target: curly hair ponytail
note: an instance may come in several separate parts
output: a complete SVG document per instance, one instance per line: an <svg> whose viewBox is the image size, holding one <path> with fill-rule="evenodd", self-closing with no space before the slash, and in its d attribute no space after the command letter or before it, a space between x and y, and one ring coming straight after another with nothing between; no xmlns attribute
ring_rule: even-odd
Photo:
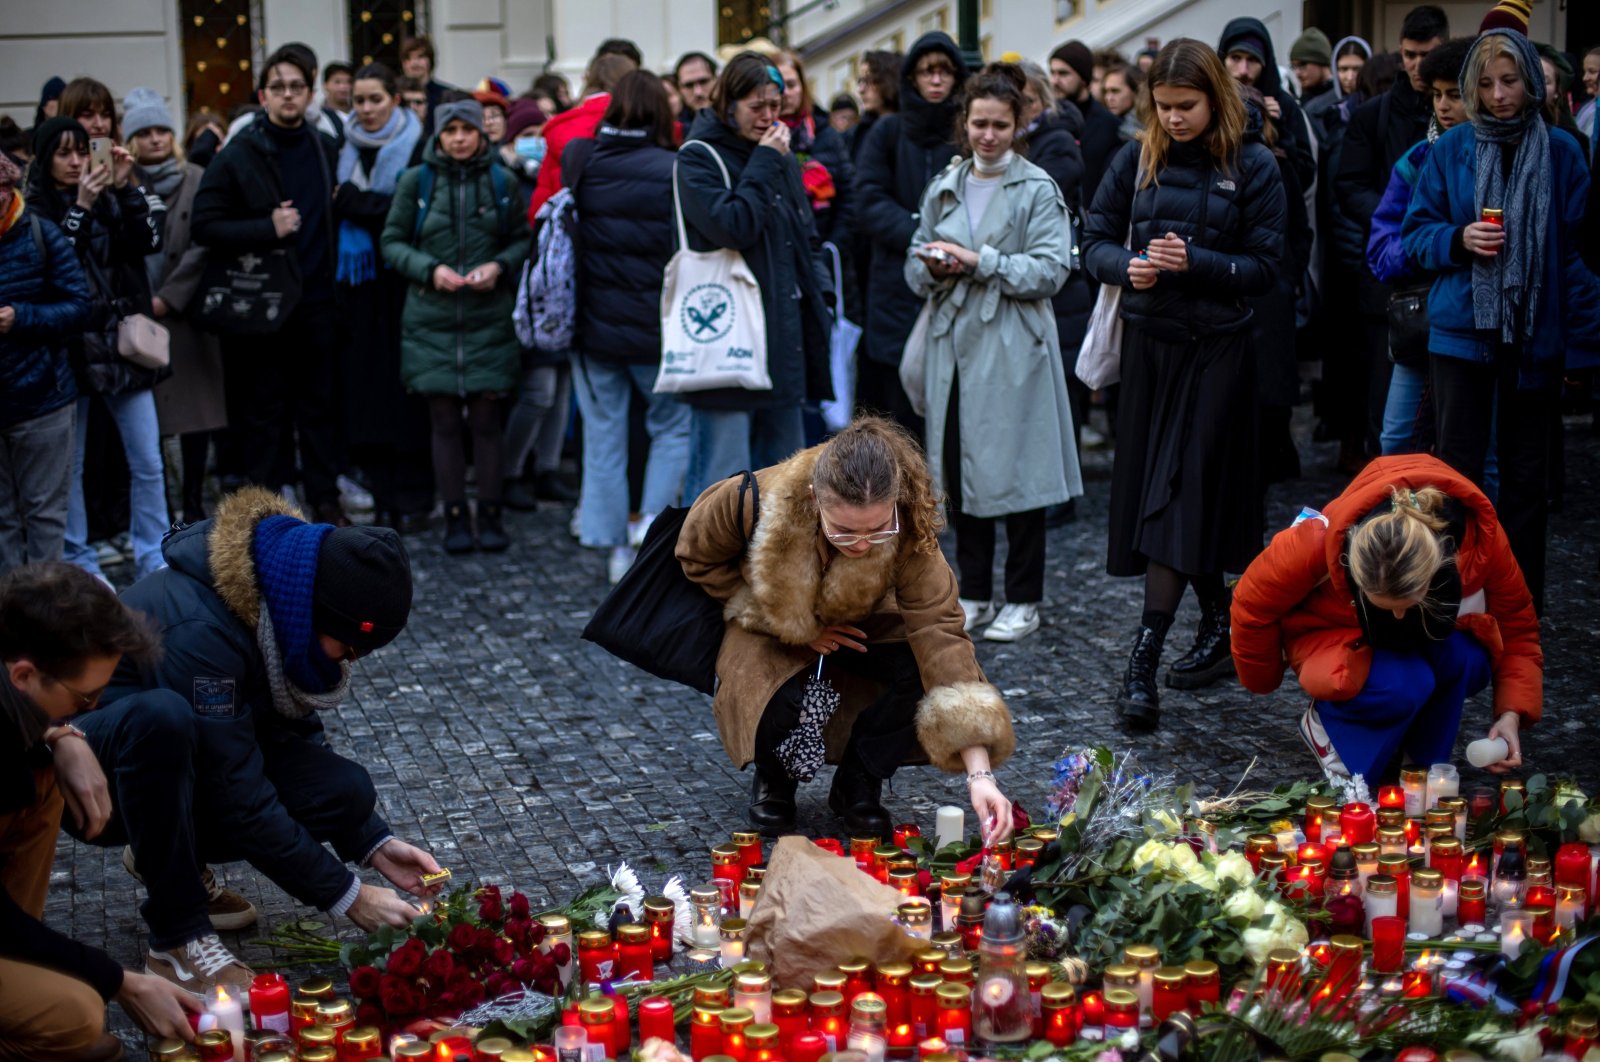
<svg viewBox="0 0 1600 1062"><path fill-rule="evenodd" d="M930 554L938 552L938 535L944 524L940 499L934 490L924 455L916 440L899 425L878 416L862 415L830 439L821 449L814 467L812 484L819 500L861 507L893 500L901 509L902 532L920 553Z"/></svg>
<svg viewBox="0 0 1600 1062"><path fill-rule="evenodd" d="M1450 562L1440 535L1448 523L1442 512L1448 495L1433 486L1414 490L1390 486L1391 510L1364 520L1351 530L1346 541L1350 574L1360 592L1401 601L1422 600L1440 569Z"/></svg>

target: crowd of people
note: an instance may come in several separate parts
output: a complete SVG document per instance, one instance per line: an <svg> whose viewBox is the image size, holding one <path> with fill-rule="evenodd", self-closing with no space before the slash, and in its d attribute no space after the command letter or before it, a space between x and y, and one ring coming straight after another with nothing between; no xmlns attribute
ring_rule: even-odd
<svg viewBox="0 0 1600 1062"><path fill-rule="evenodd" d="M907 760L964 773L986 838L1003 836L1011 814L993 773L1016 746L1008 709L977 663L972 638L1012 643L1036 632L1047 596L1046 529L1074 519L1092 410L1114 444L1106 570L1143 580L1143 602L1115 704L1130 730L1159 726L1161 656L1185 590L1194 588L1200 623L1164 684L1194 690L1231 677L1266 693L1291 669L1312 699L1300 730L1329 777L1375 779L1449 755L1468 697L1492 684L1499 772L1521 764L1520 727L1540 717L1547 516L1561 489L1562 410L1600 357L1600 210L1593 180L1600 48L1580 63L1528 39L1528 0L1502 0L1468 36L1428 4L1407 13L1392 51L1310 28L1280 54L1260 20L1233 18L1213 44L1181 37L1128 58L1068 40L1039 62L1009 54L976 70L943 32L861 58L856 95L818 103L798 52L690 53L659 75L626 39L599 45L577 94L547 73L519 98L494 77L465 92L437 80L427 39L404 42L400 68L319 61L303 44L283 45L258 70L258 102L230 116L199 112L181 130L158 93L81 78L47 83L32 130L0 126L0 749L1 979L48 968L0 1005L0 1040L76 1057L115 1057L92 1014L114 997L152 1033L186 1036L193 991L249 978L215 931L253 922L251 902L217 882L206 863L246 859L298 900L373 929L415 913L395 891L362 884L351 863L421 896L434 859L388 830L365 769L327 749L316 715L343 700L353 662L397 637L411 610L410 546L463 553L512 545L503 510L576 502L570 530L625 581L658 515L674 513L672 564L723 607L715 711L729 758L753 770L750 821L768 832L793 828L797 783L837 762L829 804L854 833L886 829L881 785ZM667 381L662 295L689 258L738 262L764 384L675 390ZM148 891L146 972L128 972L39 922L62 817L77 839L117 847ZM1317 362L1316 411L1351 486L1265 543L1264 487L1301 473L1289 416ZM847 726L828 727L802 702L823 667L840 683ZM100 541L125 529L134 583L118 598L106 589ZM1110 358L1116 382L1090 389L1078 371ZM695 325L711 332L732 304L699 306ZM1007 544L1000 594L993 579L1000 524ZM945 524L954 531L954 571L939 546Z"/></svg>

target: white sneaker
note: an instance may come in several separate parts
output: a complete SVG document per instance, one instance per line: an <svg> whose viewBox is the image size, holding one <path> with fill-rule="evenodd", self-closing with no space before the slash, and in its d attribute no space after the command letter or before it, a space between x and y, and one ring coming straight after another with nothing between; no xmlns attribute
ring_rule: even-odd
<svg viewBox="0 0 1600 1062"><path fill-rule="evenodd" d="M614 585L619 582L631 567L636 557L636 551L630 546L616 546L611 549L608 561L608 578L610 583Z"/></svg>
<svg viewBox="0 0 1600 1062"><path fill-rule="evenodd" d="M658 514L648 513L640 516L638 520L629 522L627 533L628 545L635 550L641 548L651 525Z"/></svg>
<svg viewBox="0 0 1600 1062"><path fill-rule="evenodd" d="M994 602L963 598L958 600L965 615L964 630L971 633L976 627L989 623L994 619L996 612Z"/></svg>
<svg viewBox="0 0 1600 1062"><path fill-rule="evenodd" d="M983 635L986 640L1001 642L1014 642L1019 641L1036 631L1040 624L1038 606L1034 604L1019 604L1007 603L1000 611L994 622L988 626Z"/></svg>
<svg viewBox="0 0 1600 1062"><path fill-rule="evenodd" d="M237 999L245 1000L255 973L236 958L214 932L190 941L181 947L166 951L151 950L148 955L145 972L165 979L188 992L203 997L208 995L219 985L227 985Z"/></svg>
<svg viewBox="0 0 1600 1062"><path fill-rule="evenodd" d="M581 538L580 526L581 510L581 503L574 505L573 511L568 523L568 531L571 537L576 540Z"/></svg>
<svg viewBox="0 0 1600 1062"><path fill-rule="evenodd" d="M366 512L372 510L374 506L373 495L359 483L344 475L339 475L336 480L341 506L347 513Z"/></svg>
<svg viewBox="0 0 1600 1062"><path fill-rule="evenodd" d="M1299 724L1299 731L1306 744L1317 760L1329 782L1337 788L1349 783L1351 779L1350 771L1334 747L1322 723L1313 699L1303 714Z"/></svg>

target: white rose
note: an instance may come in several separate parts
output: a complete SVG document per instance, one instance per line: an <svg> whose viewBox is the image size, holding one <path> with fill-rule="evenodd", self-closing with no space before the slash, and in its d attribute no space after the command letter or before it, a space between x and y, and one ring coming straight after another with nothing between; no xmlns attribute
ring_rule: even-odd
<svg viewBox="0 0 1600 1062"><path fill-rule="evenodd" d="M1135 851L1130 860L1135 871L1142 869L1157 872L1164 872L1170 867L1170 848L1158 840L1148 840Z"/></svg>
<svg viewBox="0 0 1600 1062"><path fill-rule="evenodd" d="M1179 842L1169 847L1170 866L1173 871L1181 876L1187 877L1193 868L1199 867L1200 863L1199 859L1192 848L1185 842Z"/></svg>
<svg viewBox="0 0 1600 1062"><path fill-rule="evenodd" d="M1255 890L1246 888L1235 892L1227 898L1223 905L1223 914L1230 919L1242 919L1247 923L1253 923L1262 917L1265 910L1265 902Z"/></svg>
<svg viewBox="0 0 1600 1062"><path fill-rule="evenodd" d="M1554 796L1554 803L1556 807L1562 807L1574 803L1585 804L1588 799L1585 793L1578 786L1568 783L1559 783Z"/></svg>
<svg viewBox="0 0 1600 1062"><path fill-rule="evenodd" d="M1228 852L1217 859L1214 872L1218 880L1224 882L1231 881L1240 885L1249 885L1256 876L1248 860L1243 854L1236 852Z"/></svg>
<svg viewBox="0 0 1600 1062"><path fill-rule="evenodd" d="M1578 827L1578 835L1580 840L1587 844L1600 844L1600 811L1592 814Z"/></svg>
<svg viewBox="0 0 1600 1062"><path fill-rule="evenodd" d="M1309 940L1308 928L1298 919L1292 917L1287 919L1285 924L1277 930L1279 943L1274 946L1298 949L1304 948Z"/></svg>
<svg viewBox="0 0 1600 1062"><path fill-rule="evenodd" d="M1175 835L1181 832L1182 826L1181 822L1170 810L1163 808L1151 812L1151 817L1168 835Z"/></svg>
<svg viewBox="0 0 1600 1062"><path fill-rule="evenodd" d="M1219 887L1219 883L1210 869L1197 861L1193 865L1186 866L1180 873L1184 881L1215 893Z"/></svg>
<svg viewBox="0 0 1600 1062"><path fill-rule="evenodd" d="M1241 935L1241 940L1247 955L1253 965L1259 967L1264 964L1267 955L1275 946L1275 937L1268 928L1247 928Z"/></svg>
<svg viewBox="0 0 1600 1062"><path fill-rule="evenodd" d="M1600 1046L1589 1047L1581 1062L1600 1062Z"/></svg>
<svg viewBox="0 0 1600 1062"><path fill-rule="evenodd" d="M1527 1030L1513 1035L1503 1036L1492 1044L1491 1049L1495 1055L1511 1062L1535 1062L1543 1053L1543 1046L1538 1028L1530 1026Z"/></svg>

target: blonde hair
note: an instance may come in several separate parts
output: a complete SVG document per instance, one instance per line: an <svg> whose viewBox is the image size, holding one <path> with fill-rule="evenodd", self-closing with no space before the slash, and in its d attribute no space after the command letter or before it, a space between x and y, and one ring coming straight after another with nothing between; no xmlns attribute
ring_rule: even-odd
<svg viewBox="0 0 1600 1062"><path fill-rule="evenodd" d="M1207 95L1212 113L1211 125L1201 135L1224 173L1230 173L1243 146L1246 123L1245 107L1237 85L1212 47L1194 39L1180 38L1166 44L1156 56L1139 97L1139 113L1145 121L1139 167L1144 176L1141 187L1158 184L1159 171L1164 168L1173 140L1161 120L1154 102L1154 90L1159 87L1188 88Z"/></svg>
<svg viewBox="0 0 1600 1062"><path fill-rule="evenodd" d="M1448 525L1442 511L1448 496L1438 488L1404 489L1390 485L1391 511L1358 522L1347 537L1347 557L1350 574L1359 592L1402 601L1423 600L1438 572L1450 562L1440 534Z"/></svg>
<svg viewBox="0 0 1600 1062"><path fill-rule="evenodd" d="M893 500L899 507L903 533L917 552L931 555L939 552L938 535L944 524L941 501L932 484L923 452L915 439L900 426L879 416L862 415L833 437L821 449L814 466L812 484L819 501L832 501L851 506L874 505Z"/></svg>
<svg viewBox="0 0 1600 1062"><path fill-rule="evenodd" d="M1462 105L1468 121L1477 122L1484 114L1480 95L1479 82L1492 62L1501 57L1510 57L1519 72L1526 94L1523 110L1543 108L1544 100L1533 95L1534 80L1525 65L1523 55L1503 34L1489 34L1482 37L1469 51L1461 73Z"/></svg>

